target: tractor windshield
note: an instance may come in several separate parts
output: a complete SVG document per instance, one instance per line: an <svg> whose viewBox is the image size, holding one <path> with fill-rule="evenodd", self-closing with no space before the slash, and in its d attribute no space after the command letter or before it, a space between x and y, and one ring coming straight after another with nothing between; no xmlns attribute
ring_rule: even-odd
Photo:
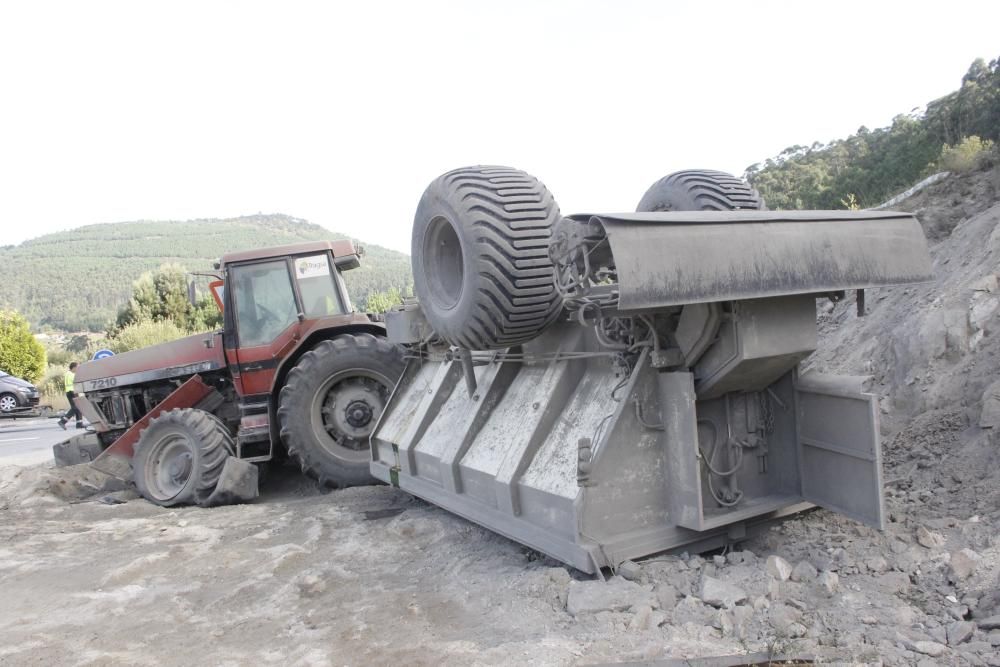
<svg viewBox="0 0 1000 667"><path fill-rule="evenodd" d="M299 286L305 315L310 318L323 317L344 313L340 300L335 282L335 269L331 266L328 253L294 258L295 275Z"/></svg>
<svg viewBox="0 0 1000 667"><path fill-rule="evenodd" d="M286 260L277 260L258 264L232 267L232 271L240 347L250 347L269 344L297 319L297 309Z"/></svg>

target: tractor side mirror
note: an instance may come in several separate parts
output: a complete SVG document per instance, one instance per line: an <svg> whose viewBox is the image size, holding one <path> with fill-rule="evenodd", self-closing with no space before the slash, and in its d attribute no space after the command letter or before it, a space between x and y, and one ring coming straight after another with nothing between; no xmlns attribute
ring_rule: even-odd
<svg viewBox="0 0 1000 667"><path fill-rule="evenodd" d="M188 297L189 301L192 306L197 306L197 294L195 282L192 279L188 284Z"/></svg>

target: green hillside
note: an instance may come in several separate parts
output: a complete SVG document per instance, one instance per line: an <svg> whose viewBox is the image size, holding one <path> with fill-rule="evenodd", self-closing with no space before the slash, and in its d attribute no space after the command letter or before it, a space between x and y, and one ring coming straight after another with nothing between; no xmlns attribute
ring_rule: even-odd
<svg viewBox="0 0 1000 667"><path fill-rule="evenodd" d="M977 59L962 78L959 89L927 104L924 110L897 116L890 126L871 130L863 126L854 135L825 144L815 143L810 146L793 145L775 157L749 167L745 175L772 209L837 209L853 202L861 208L875 206L936 171L963 171L997 162L996 144L1000 142L1000 57L988 62Z"/></svg>
<svg viewBox="0 0 1000 667"><path fill-rule="evenodd" d="M181 221L141 221L90 225L69 231L45 235L18 245L0 248L0 262L4 277L0 308L19 310L37 327L70 330L102 330L128 300L132 282L144 272L168 262L179 263L190 271L207 270L224 252L312 240L347 238L318 226L289 216L277 214L248 216L231 219L212 219ZM361 267L345 274L355 305L362 305L370 292L406 287L411 283L409 258L405 255L382 247L365 245L366 254Z"/></svg>

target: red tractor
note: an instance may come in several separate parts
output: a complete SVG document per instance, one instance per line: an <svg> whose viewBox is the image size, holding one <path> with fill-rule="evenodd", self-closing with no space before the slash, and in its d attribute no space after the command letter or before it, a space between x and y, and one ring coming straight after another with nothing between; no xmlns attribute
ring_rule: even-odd
<svg viewBox="0 0 1000 667"><path fill-rule="evenodd" d="M82 364L76 374L77 403L97 433L73 438L54 447L57 464L90 462L102 471L133 482L144 497L160 505L190 504L211 505L257 495L257 464L285 453L324 485L340 487L369 483L369 436L405 366L401 349L387 342L383 325L352 309L341 272L360 266L360 253L350 241L323 241L226 254L216 266L219 276L209 287L224 315L223 331L192 335L175 341Z"/></svg>

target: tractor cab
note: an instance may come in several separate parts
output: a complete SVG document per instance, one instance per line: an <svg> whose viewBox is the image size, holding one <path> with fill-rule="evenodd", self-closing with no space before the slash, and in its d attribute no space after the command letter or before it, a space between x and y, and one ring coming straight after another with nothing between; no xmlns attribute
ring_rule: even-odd
<svg viewBox="0 0 1000 667"><path fill-rule="evenodd" d="M218 263L225 279L212 290L222 305L224 317L223 347L239 402L241 417L237 439L238 457L264 461L273 455L273 444L280 440L276 417L279 391L287 374L302 355L333 332L381 334L382 329L373 324L366 315L354 313L341 273L360 266L359 252L351 241L321 241L227 254Z"/></svg>
<svg viewBox="0 0 1000 667"><path fill-rule="evenodd" d="M283 311L287 310L286 305L293 302L293 296L298 296L301 309L293 313L297 318L300 312L304 317L321 317L343 314L351 310L349 297L341 275L342 271L359 267L362 251L349 241L305 243L227 254L216 264L216 268L230 273L226 279L210 283L209 288L220 310L225 311L227 282L238 289L238 300L244 304L244 317L248 327L255 328L260 319L274 319L274 306ZM256 312L258 303L266 310L271 302L271 312Z"/></svg>

